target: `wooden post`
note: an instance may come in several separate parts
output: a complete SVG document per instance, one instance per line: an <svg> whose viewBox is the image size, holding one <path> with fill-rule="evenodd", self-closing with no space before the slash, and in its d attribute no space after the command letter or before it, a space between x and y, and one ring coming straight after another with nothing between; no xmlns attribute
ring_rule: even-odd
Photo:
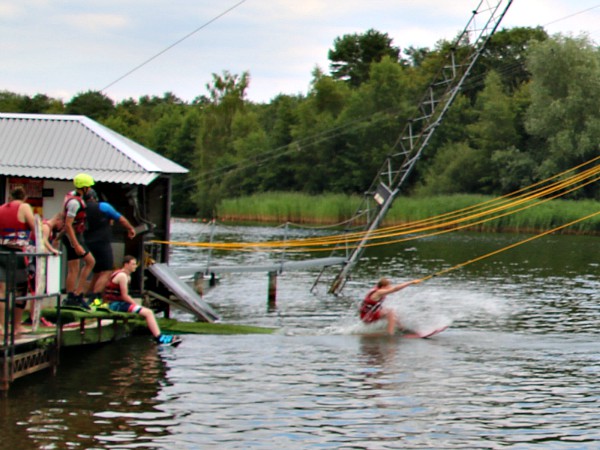
<svg viewBox="0 0 600 450"><path fill-rule="evenodd" d="M277 278L277 271L269 271L268 274L268 307L273 309L276 305L276 300Z"/></svg>

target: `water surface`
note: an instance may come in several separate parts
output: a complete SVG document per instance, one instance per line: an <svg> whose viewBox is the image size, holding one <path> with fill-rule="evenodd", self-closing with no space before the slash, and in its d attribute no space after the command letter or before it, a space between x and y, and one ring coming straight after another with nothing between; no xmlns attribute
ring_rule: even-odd
<svg viewBox="0 0 600 450"><path fill-rule="evenodd" d="M549 236L394 294L389 300L406 325L419 329L451 323L449 330L429 340L361 336L367 329L358 321L355 307L379 276L387 276L397 282L423 277L518 241L526 236L477 234L451 234L367 251L341 296L328 295L326 282L310 294L318 270L280 274L276 308L267 306L267 274L223 275L220 284L204 297L227 321L278 327L275 335L227 336L186 336L179 348L158 348L146 338L138 337L90 351L64 356L56 378L43 373L16 382L0 405L3 432L2 448L156 448L163 449L230 448L234 449L327 448L335 449L454 448L469 449L600 448L600 399L598 327L598 237ZM215 238L232 241L281 238L281 228L219 226ZM192 223L173 223L173 239L183 241L208 239L209 226ZM235 254L216 253L211 256L220 263L255 264L277 257L257 253ZM187 247L174 248L171 263L178 267L205 261L207 252ZM314 233L307 231L294 231L298 237ZM294 255L298 258L326 255Z"/></svg>

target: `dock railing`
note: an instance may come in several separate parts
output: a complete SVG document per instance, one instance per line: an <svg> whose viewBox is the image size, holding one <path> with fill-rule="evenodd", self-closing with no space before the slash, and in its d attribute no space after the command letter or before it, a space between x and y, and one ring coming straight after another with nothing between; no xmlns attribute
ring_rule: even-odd
<svg viewBox="0 0 600 450"><path fill-rule="evenodd" d="M60 281L60 256L51 255L46 253L0 251L0 260L5 268L4 280L0 280L0 312L2 316L0 343L0 391L6 392L13 381L23 376L48 368L55 374L59 360L58 356L61 330L60 322L53 327L43 330L38 328L43 301L48 299L55 304L58 311L57 317L60 318ZM15 312L17 308L24 308L23 303L29 304L31 331L17 333L16 329L23 325L16 323ZM50 258L57 264L48 264Z"/></svg>

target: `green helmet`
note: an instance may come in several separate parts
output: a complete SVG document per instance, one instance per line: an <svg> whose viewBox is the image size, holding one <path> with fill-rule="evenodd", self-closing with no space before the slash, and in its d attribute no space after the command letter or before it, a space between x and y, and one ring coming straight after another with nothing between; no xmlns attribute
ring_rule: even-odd
<svg viewBox="0 0 600 450"><path fill-rule="evenodd" d="M93 178L89 175L84 173L79 173L81 174L78 174L74 177L73 182L74 186L78 189L85 187L90 187L94 185L95 183Z"/></svg>

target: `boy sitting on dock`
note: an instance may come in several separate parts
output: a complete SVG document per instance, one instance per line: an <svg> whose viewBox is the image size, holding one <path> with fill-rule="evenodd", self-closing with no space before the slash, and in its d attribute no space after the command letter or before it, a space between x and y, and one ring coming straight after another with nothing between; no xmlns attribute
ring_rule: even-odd
<svg viewBox="0 0 600 450"><path fill-rule="evenodd" d="M137 269L138 265L136 258L127 254L123 260L123 264L122 268L112 273L104 291L103 298L105 302L109 304L109 309L118 312L125 312L138 314L145 318L147 324L150 331L158 344L177 345L182 341L178 336L172 335L162 334L155 317L154 313L151 309L138 305L130 295L128 291L132 273Z"/></svg>

